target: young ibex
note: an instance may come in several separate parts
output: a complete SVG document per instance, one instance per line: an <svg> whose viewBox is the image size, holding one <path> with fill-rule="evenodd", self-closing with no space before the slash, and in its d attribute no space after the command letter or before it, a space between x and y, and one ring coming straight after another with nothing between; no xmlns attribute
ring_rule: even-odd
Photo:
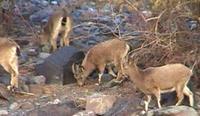
<svg viewBox="0 0 200 116"><path fill-rule="evenodd" d="M59 34L61 34L60 45L62 47L68 45L69 45L69 37L71 33L72 29L72 19L70 15L71 11L71 10L65 7L63 8L59 8L55 10L49 18L49 19L42 32L39 38L40 39L39 41L40 43L38 44L42 45L49 44L50 42L51 51L55 51L57 48L57 38Z"/></svg>
<svg viewBox="0 0 200 116"><path fill-rule="evenodd" d="M101 78L104 72L105 66L111 63L113 63L118 69L118 74L121 73L123 69L123 63L127 54L129 50L129 46L125 41L118 39L112 39L98 44L91 48L87 53L84 59L83 60L81 65L73 64L72 67L73 72L75 77L77 81L80 86L84 85L84 83L86 79L91 72L96 69L98 69L99 73L99 85L101 82ZM113 70L109 69L109 73L114 76L117 76L111 71ZM119 80L119 77L121 76L118 75L117 80Z"/></svg>
<svg viewBox="0 0 200 116"><path fill-rule="evenodd" d="M192 77L192 70L182 64L169 64L159 67L152 67L142 70L134 63L127 63L124 68L124 74L127 74L129 77L140 90L146 95L147 99L146 101L145 99L145 111L149 110L148 109L149 102L151 101L151 96L153 95L156 97L158 106L160 109L161 107L160 101L161 97L161 95L159 94L169 92L176 91L178 100L176 104L176 105L180 105L181 101L182 102L184 95L188 96L189 98L190 106L193 106L193 94L187 86L188 80L189 82L191 75Z"/></svg>
<svg viewBox="0 0 200 116"><path fill-rule="evenodd" d="M3 68L9 73L10 73L11 77L11 81L10 84L9 89L14 88L18 88L18 73L19 75L18 68L18 57L20 54L20 48L18 44L12 40L7 38L4 38L0 37L0 63Z"/></svg>

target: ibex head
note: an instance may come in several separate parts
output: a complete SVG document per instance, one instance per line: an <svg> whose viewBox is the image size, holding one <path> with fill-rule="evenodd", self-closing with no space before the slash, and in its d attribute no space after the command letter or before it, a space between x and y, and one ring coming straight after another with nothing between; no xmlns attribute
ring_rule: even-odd
<svg viewBox="0 0 200 116"><path fill-rule="evenodd" d="M74 75L75 79L76 79L79 86L83 86L86 78L85 71L86 71L83 66L82 66L78 64L75 64L75 62L72 66L72 71Z"/></svg>

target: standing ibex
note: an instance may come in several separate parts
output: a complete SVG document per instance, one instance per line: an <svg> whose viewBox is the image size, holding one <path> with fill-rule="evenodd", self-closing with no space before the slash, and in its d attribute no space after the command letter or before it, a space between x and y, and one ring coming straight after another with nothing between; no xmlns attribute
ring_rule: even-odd
<svg viewBox="0 0 200 116"><path fill-rule="evenodd" d="M73 63L72 68L74 75L74 76L77 80L78 84L81 86L83 85L85 81L88 76L93 70L98 69L99 73L99 83L101 82L101 78L104 72L105 66L108 64L113 63L118 69L118 74L120 73L122 72L123 68L122 66L126 56L129 50L129 46L125 41L118 39L112 39L98 44L91 48L87 53L84 59L83 60L81 65L74 64ZM110 74L114 75L111 69L109 71ZM120 76L118 75L118 79Z"/></svg>
<svg viewBox="0 0 200 116"><path fill-rule="evenodd" d="M12 88L15 87L13 88L18 88L18 76L19 72L18 71L18 57L20 54L20 49L19 45L12 40L7 38L4 38L0 37L0 63L3 68L9 73L10 73L11 77L11 81L10 84ZM9 89L11 89L10 86Z"/></svg>
<svg viewBox="0 0 200 116"><path fill-rule="evenodd" d="M59 8L55 10L49 18L49 19L42 32L39 38L39 44L42 45L49 44L50 42L51 47L51 51L55 51L57 48L57 38L59 34L61 34L60 45L62 47L66 45L69 45L69 36L71 32L72 28L72 19L70 15L71 11L71 10L65 7L63 8Z"/></svg>
<svg viewBox="0 0 200 116"><path fill-rule="evenodd" d="M192 75L193 74L191 69L182 64L170 64L159 67L152 67L142 70L134 63L130 63L125 64L124 70L124 74L127 74L129 77L140 90L146 95L147 99L145 102L145 111L149 110L148 109L149 102L151 101L151 96L153 95L156 97L158 106L160 109L161 107L160 103L161 95L159 94L169 92L176 91L178 100L176 104L176 105L180 105L185 95L189 97L190 106L193 106L193 94L187 86L189 80Z"/></svg>

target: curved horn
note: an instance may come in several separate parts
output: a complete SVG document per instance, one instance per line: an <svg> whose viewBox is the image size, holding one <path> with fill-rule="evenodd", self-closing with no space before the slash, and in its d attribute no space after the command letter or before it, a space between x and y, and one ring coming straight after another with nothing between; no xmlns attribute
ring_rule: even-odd
<svg viewBox="0 0 200 116"><path fill-rule="evenodd" d="M75 73L76 73L75 65L77 64L73 63L72 66L72 72Z"/></svg>

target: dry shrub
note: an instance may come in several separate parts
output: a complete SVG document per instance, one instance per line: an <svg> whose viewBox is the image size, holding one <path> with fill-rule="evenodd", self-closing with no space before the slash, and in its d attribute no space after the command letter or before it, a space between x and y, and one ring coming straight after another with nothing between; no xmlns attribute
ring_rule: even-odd
<svg viewBox="0 0 200 116"><path fill-rule="evenodd" d="M197 62L194 70L196 78L200 73L200 60L199 62L200 56L200 42L198 38L200 38L200 23L199 19L200 15L200 0L193 0L189 1L185 0L152 0L152 8L154 12L154 17L151 17L151 19L138 20L137 19L138 23L143 23L139 25L138 24L136 29L144 29L139 31L143 31L144 43L138 48L134 50L130 53L130 57L134 60L141 66L145 68L152 66L158 66L170 63L182 63L190 67L196 62ZM191 20L196 22L196 28L191 28L189 24ZM141 25L145 25L145 28L141 27ZM198 78L195 79L200 81ZM136 22L131 22L134 24Z"/></svg>

